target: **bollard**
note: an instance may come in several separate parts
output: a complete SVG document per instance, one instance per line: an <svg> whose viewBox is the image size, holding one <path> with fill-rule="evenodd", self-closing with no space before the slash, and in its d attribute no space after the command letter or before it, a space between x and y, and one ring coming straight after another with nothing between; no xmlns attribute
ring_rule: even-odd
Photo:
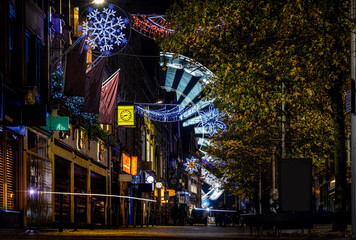
<svg viewBox="0 0 356 240"><path fill-rule="evenodd" d="M149 226L149 213L147 209L146 214L146 222L148 228Z"/></svg>
<svg viewBox="0 0 356 240"><path fill-rule="evenodd" d="M136 200L133 200L133 206L134 204L133 209L134 209L133 213L133 217L134 219L133 220L134 228L136 228Z"/></svg>
<svg viewBox="0 0 356 240"><path fill-rule="evenodd" d="M141 212L140 210L141 218L141 227L143 227L144 221L144 215L142 205L141 206Z"/></svg>
<svg viewBox="0 0 356 240"><path fill-rule="evenodd" d="M63 194L60 194L59 199L60 197L60 210L59 221L60 219L59 224L59 232L63 232L63 209L64 205L63 200Z"/></svg>
<svg viewBox="0 0 356 240"><path fill-rule="evenodd" d="M92 198L91 203L91 230L95 229L94 228L94 222L95 208L94 200Z"/></svg>
<svg viewBox="0 0 356 240"><path fill-rule="evenodd" d="M126 224L126 228L128 228L129 224L129 215L128 211L125 211L125 216ZM126 204L127 208L129 208L129 204L128 200L126 200Z"/></svg>
<svg viewBox="0 0 356 240"><path fill-rule="evenodd" d="M77 231L78 226L77 225L78 217L78 213L77 200L77 196L74 196L74 231Z"/></svg>
<svg viewBox="0 0 356 240"><path fill-rule="evenodd" d="M108 204L107 206L107 228L110 229L112 224L112 209Z"/></svg>

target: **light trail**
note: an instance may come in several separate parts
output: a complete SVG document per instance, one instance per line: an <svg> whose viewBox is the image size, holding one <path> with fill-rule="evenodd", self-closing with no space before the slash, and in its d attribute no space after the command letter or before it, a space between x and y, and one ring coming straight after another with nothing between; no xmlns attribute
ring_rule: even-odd
<svg viewBox="0 0 356 240"><path fill-rule="evenodd" d="M150 202L156 202L156 200L149 199L143 198L133 197L117 195L104 194L88 193L78 193L64 192L60 192L42 191L37 191L30 189L32 190L29 190L28 194L32 196L38 194L50 194L65 195L84 196L92 196L109 197L120 198L138 200Z"/></svg>
<svg viewBox="0 0 356 240"><path fill-rule="evenodd" d="M207 208L209 209L200 208L196 208L194 209L203 211L212 212L226 212L233 213L237 213L237 211L235 210L231 210L215 209L211 209Z"/></svg>

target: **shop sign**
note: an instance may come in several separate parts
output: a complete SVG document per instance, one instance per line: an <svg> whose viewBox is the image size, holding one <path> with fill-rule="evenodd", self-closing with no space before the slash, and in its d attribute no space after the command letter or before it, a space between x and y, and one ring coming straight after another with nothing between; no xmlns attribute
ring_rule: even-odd
<svg viewBox="0 0 356 240"><path fill-rule="evenodd" d="M128 174L119 174L119 181L122 182L132 182L132 175Z"/></svg>
<svg viewBox="0 0 356 240"><path fill-rule="evenodd" d="M130 156L124 153L123 152L122 158L123 162L122 160L123 164L123 168L122 170L127 173L129 174L131 173L130 168L130 164L131 160Z"/></svg>
<svg viewBox="0 0 356 240"><path fill-rule="evenodd" d="M132 156L131 159L131 175L136 176L137 174L137 156Z"/></svg>
<svg viewBox="0 0 356 240"><path fill-rule="evenodd" d="M133 126L135 125L134 112L134 105L124 106L119 105L117 108L118 118L118 125L121 126Z"/></svg>

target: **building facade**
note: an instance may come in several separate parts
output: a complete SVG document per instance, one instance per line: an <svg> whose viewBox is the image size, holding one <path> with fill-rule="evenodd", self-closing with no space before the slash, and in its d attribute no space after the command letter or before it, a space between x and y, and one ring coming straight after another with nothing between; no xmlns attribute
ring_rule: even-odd
<svg viewBox="0 0 356 240"><path fill-rule="evenodd" d="M101 133L93 136L91 130L92 126L77 121L74 116L63 104L53 101L53 77L61 58L77 38L78 19L89 1L32 1L5 0L0 2L0 54L1 100L0 155L0 221L2 227L89 226L95 227L106 226L119 226L133 224L173 224L174 205L179 203L178 191L190 194L192 206L201 207L201 183L199 174L190 174L185 171L183 164L186 158L196 155L197 149L194 136L190 132L183 136L182 132L186 131L179 122L175 123L156 122L135 113L135 127L120 127L116 125L100 125ZM105 59L106 63L103 81L120 68L120 78L118 86L118 104L127 103L132 105L142 103L155 103L159 100L176 101L160 87L160 67L158 63L159 58L147 58L139 56L159 56L159 49L153 40L148 39L133 31L129 43L122 53ZM136 5L131 2L126 2L120 7L136 9L138 0ZM88 53L87 66L95 60L95 56ZM128 170L124 159L129 159L130 165ZM57 125L51 126L54 121Z"/></svg>

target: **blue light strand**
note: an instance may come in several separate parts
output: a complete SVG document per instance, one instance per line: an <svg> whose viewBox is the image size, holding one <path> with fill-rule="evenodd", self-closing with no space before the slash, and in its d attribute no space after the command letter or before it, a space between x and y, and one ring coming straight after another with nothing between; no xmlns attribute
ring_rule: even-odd
<svg viewBox="0 0 356 240"><path fill-rule="evenodd" d="M135 111L139 114L148 118L152 120L163 122L175 122L179 120L181 115L191 107L183 107L178 105L171 108L169 108L166 106L156 110L148 109L143 108L145 107L139 106L135 106Z"/></svg>

